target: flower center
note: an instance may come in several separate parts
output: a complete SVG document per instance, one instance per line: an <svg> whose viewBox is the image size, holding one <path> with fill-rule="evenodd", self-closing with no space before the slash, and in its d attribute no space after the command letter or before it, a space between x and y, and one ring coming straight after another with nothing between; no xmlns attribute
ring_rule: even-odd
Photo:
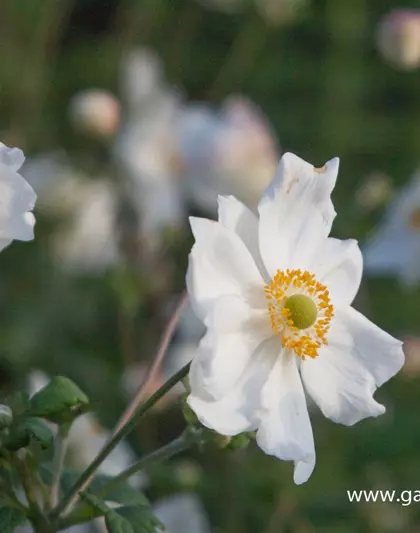
<svg viewBox="0 0 420 533"><path fill-rule="evenodd" d="M284 306L289 312L289 317L295 327L296 327L300 330L308 328L315 323L317 316L317 307L311 298L303 294L295 294L287 298Z"/></svg>
<svg viewBox="0 0 420 533"><path fill-rule="evenodd" d="M281 336L283 347L292 352L303 359L307 356L313 358L317 357L319 348L327 343L326 336L330 327L330 323L334 313L334 308L330 301L329 292L326 286L316 280L315 276L309 272L298 269L291 270L287 269L286 271L278 270L270 282L265 288L272 328L275 334Z"/></svg>

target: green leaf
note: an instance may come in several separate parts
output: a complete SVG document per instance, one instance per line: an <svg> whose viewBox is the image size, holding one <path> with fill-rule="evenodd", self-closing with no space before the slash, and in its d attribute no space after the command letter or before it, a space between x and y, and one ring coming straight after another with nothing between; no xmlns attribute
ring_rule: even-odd
<svg viewBox="0 0 420 533"><path fill-rule="evenodd" d="M26 515L20 510L16 508L7 506L0 508L0 533L12 533L16 528L24 523L27 519Z"/></svg>
<svg viewBox="0 0 420 533"><path fill-rule="evenodd" d="M248 434L244 433L235 436L231 438L229 444L225 447L229 450L234 451L242 449L245 449L249 444L251 439L250 438Z"/></svg>
<svg viewBox="0 0 420 533"><path fill-rule="evenodd" d="M107 529L109 533L134 533L134 530L130 522L123 517L116 511L110 510L105 515L105 522Z"/></svg>
<svg viewBox="0 0 420 533"><path fill-rule="evenodd" d="M15 451L23 447L27 446L32 442L36 442L40 445L42 449L48 449L53 443L54 438L51 429L42 421L36 418L20 418L11 426L9 434L4 443L5 448L11 451Z"/></svg>
<svg viewBox="0 0 420 533"><path fill-rule="evenodd" d="M134 533L154 533L159 530L165 530L164 526L153 513L150 507L136 506L126 506L116 510L116 512L130 523Z"/></svg>
<svg viewBox="0 0 420 533"><path fill-rule="evenodd" d="M48 385L33 396L30 400L30 411L31 415L48 419L58 424L71 422L76 417L88 410L89 402L88 398L72 380L62 376L55 376Z"/></svg>
<svg viewBox="0 0 420 533"><path fill-rule="evenodd" d="M96 496L92 493L90 491L86 490L81 493L81 497L92 507L97 510L99 510L102 514L106 514L110 509L104 501Z"/></svg>
<svg viewBox="0 0 420 533"><path fill-rule="evenodd" d="M143 493L126 483L113 487L109 492L102 496L105 500L126 505L137 505L150 507L149 501ZM93 481L90 487L90 490L95 493L101 493L103 487L113 479L107 476L97 476Z"/></svg>

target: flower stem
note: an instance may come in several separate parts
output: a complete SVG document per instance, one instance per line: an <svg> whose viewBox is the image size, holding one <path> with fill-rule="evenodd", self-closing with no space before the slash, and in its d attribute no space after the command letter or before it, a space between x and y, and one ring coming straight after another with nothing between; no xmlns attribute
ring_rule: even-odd
<svg viewBox="0 0 420 533"><path fill-rule="evenodd" d="M59 500L60 488L60 481L67 445L67 438L69 430L68 425L63 425L59 427L56 439L55 446L55 451L53 463L53 476L52 480L50 502L52 508L57 505Z"/></svg>
<svg viewBox="0 0 420 533"><path fill-rule="evenodd" d="M141 417L152 407L170 390L189 373L190 362L172 377L159 389L149 398L135 410L132 417L127 421L125 425L118 430L103 448L97 456L79 477L58 505L53 510L51 514L54 518L66 513L78 497L80 492L87 488L98 468L119 443L123 439L129 434L136 425Z"/></svg>
<svg viewBox="0 0 420 533"><path fill-rule="evenodd" d="M120 419L114 432L115 435L127 422L131 418L143 399L150 383L154 380L162 362L179 321L188 300L188 295L186 291L184 291L181 296L175 309L166 327L160 342L159 347L151 367L145 380L141 385L132 401Z"/></svg>
<svg viewBox="0 0 420 533"><path fill-rule="evenodd" d="M146 455L139 460L127 469L122 472L103 487L98 494L100 496L104 496L111 490L131 477L138 472L144 469L171 457L187 449L193 444L201 440L202 430L197 430L192 435L189 429L180 436L168 444Z"/></svg>

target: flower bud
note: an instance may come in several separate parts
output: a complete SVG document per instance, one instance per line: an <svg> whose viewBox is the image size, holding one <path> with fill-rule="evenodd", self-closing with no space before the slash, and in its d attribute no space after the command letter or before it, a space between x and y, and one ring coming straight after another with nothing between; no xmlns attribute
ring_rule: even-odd
<svg viewBox="0 0 420 533"><path fill-rule="evenodd" d="M77 93L71 100L69 106L69 116L75 130L89 135L96 138L107 138L113 136L116 132L119 126L121 115L121 111L120 104L114 95L108 91L97 89L89 89Z"/></svg>
<svg viewBox="0 0 420 533"><path fill-rule="evenodd" d="M377 35L377 46L379 51L386 60L395 67L405 70L411 70L420 66L420 10L410 9L393 10L383 18L379 25Z"/></svg>
<svg viewBox="0 0 420 533"><path fill-rule="evenodd" d="M5 428L9 427L12 424L13 418L12 410L7 406L5 405L0 405L0 431Z"/></svg>

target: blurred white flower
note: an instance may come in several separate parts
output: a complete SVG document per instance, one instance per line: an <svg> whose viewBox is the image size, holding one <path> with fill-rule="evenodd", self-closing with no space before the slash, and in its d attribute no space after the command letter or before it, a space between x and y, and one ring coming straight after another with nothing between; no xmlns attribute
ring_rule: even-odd
<svg viewBox="0 0 420 533"><path fill-rule="evenodd" d="M37 197L33 189L18 172L24 161L24 154L19 148L9 148L0 142L0 251L7 246L14 240L28 241L34 239L34 232L35 218L32 212Z"/></svg>
<svg viewBox="0 0 420 533"><path fill-rule="evenodd" d="M376 276L395 276L408 285L417 284L420 280L420 171L418 171L413 178L400 192L390 204L382 223L372 234L363 249L365 269L367 273Z"/></svg>
<svg viewBox="0 0 420 533"><path fill-rule="evenodd" d="M374 391L393 376L402 366L404 359L401 342L384 332L351 306L360 284L363 266L361 253L356 241L332 239L329 235L336 214L330 197L337 177L339 162L336 157L318 170L293 154L284 154L276 175L258 205L259 218L232 196L219 198L219 222L198 218L190 218L195 243L190 254L187 285L193 308L206 326L207 331L192 362L190 373L191 393L187 401L205 426L228 436L257 430L256 441L264 453L295 462L294 480L298 484L306 482L315 467L315 447L304 389L327 417L338 423L352 425L367 417L382 415L386 409L373 398Z"/></svg>
<svg viewBox="0 0 420 533"><path fill-rule="evenodd" d="M91 180L78 184L83 192L83 198L75 210L74 214L67 226L54 236L53 248L57 262L70 269L77 271L83 270L96 273L119 263L120 257L117 236L115 228L115 220L117 209L117 196L113 185L105 180Z"/></svg>
<svg viewBox="0 0 420 533"><path fill-rule="evenodd" d="M178 167L175 139L175 128L180 101L178 93L166 86L162 78L162 69L158 58L149 50L139 49L131 52L123 63L122 83L128 108L127 117L115 147L116 163L130 180L133 204L139 209L142 241L152 247L159 244L162 230L166 227L176 227L182 224L182 201L179 184L176 179Z"/></svg>
<svg viewBox="0 0 420 533"><path fill-rule="evenodd" d="M378 50L389 63L398 68L408 70L414 69L420 66L420 9L398 9L390 12L379 22L376 38Z"/></svg>
<svg viewBox="0 0 420 533"><path fill-rule="evenodd" d="M181 115L179 128L181 167L187 181L186 193L197 206L210 213L215 213L217 209L217 194L232 194L252 208L256 207L259 197L270 181L277 164L279 153L276 141L268 121L253 103L241 96L230 97L218 113L205 105L187 106Z"/></svg>
<svg viewBox="0 0 420 533"><path fill-rule="evenodd" d="M97 273L119 262L118 240L115 228L115 219L117 211L117 193L114 185L106 179L90 179L72 168L63 154L42 155L28 161L23 170L25 178L33 185L39 196L39 205L46 213L63 219L51 239L52 255L59 265L71 270Z"/></svg>
<svg viewBox="0 0 420 533"><path fill-rule="evenodd" d="M156 503L153 507L154 512L158 518L165 526L165 533L210 533L211 529L207 516L200 500L194 493L180 493L161 500Z"/></svg>
<svg viewBox="0 0 420 533"><path fill-rule="evenodd" d="M75 130L91 135L92 137L105 138L112 137L117 131L119 126L121 115L120 103L112 93L102 89L89 89L78 92L74 95L70 101L69 106L69 118Z"/></svg>

